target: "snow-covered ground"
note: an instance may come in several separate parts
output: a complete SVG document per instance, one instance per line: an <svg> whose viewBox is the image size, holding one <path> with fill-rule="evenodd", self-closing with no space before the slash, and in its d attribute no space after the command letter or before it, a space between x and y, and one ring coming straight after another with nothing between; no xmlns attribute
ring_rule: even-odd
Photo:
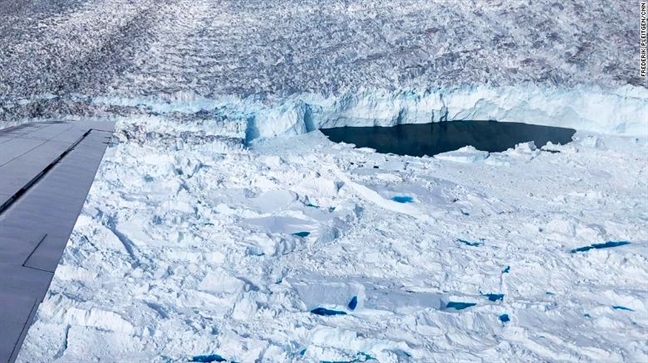
<svg viewBox="0 0 648 363"><path fill-rule="evenodd" d="M299 0L43 0L0 3L0 127L28 121L63 119L118 120L115 143L110 146L45 300L19 354L19 362L156 362L223 359L240 362L343 361L415 362L506 361L611 361L639 362L648 361L648 183L648 92L645 79L638 78L637 5L632 1L578 0L566 2L539 1ZM436 122L466 119L511 121L576 128L575 142L562 146L521 144L508 152L490 154L468 147L431 158L386 155L331 143L315 129L340 126Z"/></svg>

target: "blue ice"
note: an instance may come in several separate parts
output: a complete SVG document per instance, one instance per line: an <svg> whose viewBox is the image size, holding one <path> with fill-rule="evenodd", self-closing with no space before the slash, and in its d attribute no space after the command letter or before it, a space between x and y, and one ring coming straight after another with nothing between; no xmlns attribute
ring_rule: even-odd
<svg viewBox="0 0 648 363"><path fill-rule="evenodd" d="M596 243L589 246L586 246L578 248L571 250L571 253L584 252L586 252L592 249L602 249L622 246L631 244L627 241L607 241L609 242L601 243Z"/></svg>
<svg viewBox="0 0 648 363"><path fill-rule="evenodd" d="M395 196L391 199L394 201L400 203L411 203L413 202L413 198L409 196Z"/></svg>
<svg viewBox="0 0 648 363"><path fill-rule="evenodd" d="M340 311L319 307L312 310L311 309L311 313L318 315L325 316L343 315L347 315L344 311Z"/></svg>
<svg viewBox="0 0 648 363"><path fill-rule="evenodd" d="M632 309L627 307L616 305L617 306L612 306L613 309L618 310L631 311L635 311Z"/></svg>

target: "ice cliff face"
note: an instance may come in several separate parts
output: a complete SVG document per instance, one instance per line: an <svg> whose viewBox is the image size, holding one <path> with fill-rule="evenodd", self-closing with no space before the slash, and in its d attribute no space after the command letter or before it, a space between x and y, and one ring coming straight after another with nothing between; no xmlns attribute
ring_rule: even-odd
<svg viewBox="0 0 648 363"><path fill-rule="evenodd" d="M45 98L6 106L6 114L22 115L38 113L42 118L53 118L62 108L69 113L64 117L118 117L123 120L148 115L163 120L166 125L177 124L181 139L185 128L179 125L191 125L192 131L204 134L216 130L251 143L258 139L301 134L318 129L348 126L392 126L398 124L440 122L459 120L493 120L568 127L597 133L636 136L648 136L648 92L646 88L627 85L613 90L584 86L569 88L544 87L528 84L524 86L492 87L482 86L414 91L391 92L383 90L376 90L333 96L311 93L296 94L288 97L242 98L234 96L209 99L190 92L178 93L161 99L157 97L134 99L99 97L93 99L77 98L71 102L53 98Z"/></svg>
<svg viewBox="0 0 648 363"><path fill-rule="evenodd" d="M476 87L420 92L404 92L394 93L384 92L356 94L337 98L327 98L311 96L296 97L281 106L259 112L248 126L247 140L287 134L298 134L316 129L346 126L392 126L398 124L439 122L457 120L488 120L511 121L552 126L561 126L603 133L647 136L648 132L646 121L648 113L648 93L647 89L628 86L611 92L583 87L566 90L545 88L534 86L522 87Z"/></svg>

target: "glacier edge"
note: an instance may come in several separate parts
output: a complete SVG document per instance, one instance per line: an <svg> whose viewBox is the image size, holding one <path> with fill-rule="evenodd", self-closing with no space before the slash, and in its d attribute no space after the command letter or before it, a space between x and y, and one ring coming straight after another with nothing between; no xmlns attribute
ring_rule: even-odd
<svg viewBox="0 0 648 363"><path fill-rule="evenodd" d="M582 86L571 88L548 87L535 84L494 87L485 85L466 87L392 91L368 89L333 96L314 93L297 93L285 96L243 97L228 95L207 97L184 91L153 98L91 97L76 95L67 100L45 97L5 102L16 116L21 114L20 110L42 102L57 103L60 113L45 118L78 119L79 115L70 114L66 111L88 113L83 108L102 108L121 107L136 115L148 114L165 118L173 113L185 115L182 122L170 116L170 122L192 123L192 114L208 111L213 111L229 120L244 124L244 137L247 144L263 139L301 134L319 129L349 126L387 126L463 120L493 120L503 122L518 122L548 126L566 127L603 134L648 137L648 88L628 85L613 89L604 89L597 86ZM120 115L121 122L132 122L127 115ZM69 104L82 104L76 111Z"/></svg>

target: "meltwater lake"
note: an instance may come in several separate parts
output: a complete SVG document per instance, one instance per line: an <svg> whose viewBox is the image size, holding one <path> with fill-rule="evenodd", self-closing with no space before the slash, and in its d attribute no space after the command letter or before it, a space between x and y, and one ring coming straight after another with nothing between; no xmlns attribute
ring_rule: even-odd
<svg viewBox="0 0 648 363"><path fill-rule="evenodd" d="M519 143L533 141L538 148L550 142L557 144L565 144L571 142L576 130L567 128L544 126L511 122L481 121L448 121L444 122L421 124L406 124L389 127L344 127L319 130L332 141L354 144L358 147L366 147L374 149L381 153L391 153L400 155L421 156L432 156L437 154L455 150L470 145L479 150L491 152L501 152L513 147Z"/></svg>

